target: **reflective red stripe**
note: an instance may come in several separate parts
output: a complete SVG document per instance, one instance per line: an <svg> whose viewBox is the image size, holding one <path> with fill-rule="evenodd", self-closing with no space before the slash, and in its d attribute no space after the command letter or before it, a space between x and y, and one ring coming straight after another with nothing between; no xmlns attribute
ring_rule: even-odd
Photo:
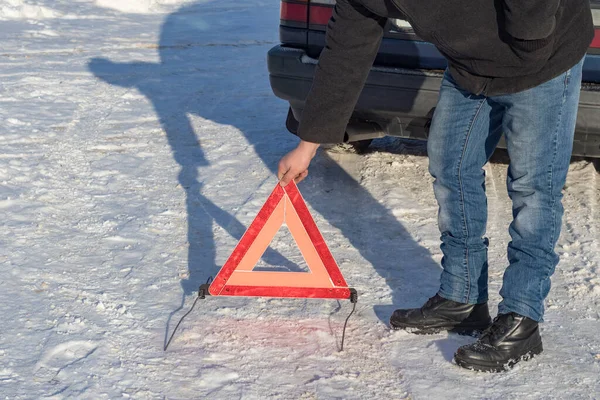
<svg viewBox="0 0 600 400"><path fill-rule="evenodd" d="M240 286L226 285L223 290L217 295L222 296L234 296L257 297L297 298L310 298L333 299L349 299L351 293L349 288L306 288L284 287Z"/></svg>
<svg viewBox="0 0 600 400"><path fill-rule="evenodd" d="M308 5L304 4L281 2L281 8L280 17L282 20L302 22L307 22L307 6Z"/></svg>
<svg viewBox="0 0 600 400"><path fill-rule="evenodd" d="M312 24L323 25L327 25L332 15L333 7L323 6L311 6L309 12L309 23Z"/></svg>
<svg viewBox="0 0 600 400"><path fill-rule="evenodd" d="M600 29L596 29L595 32L595 36L590 46L592 48L600 48Z"/></svg>

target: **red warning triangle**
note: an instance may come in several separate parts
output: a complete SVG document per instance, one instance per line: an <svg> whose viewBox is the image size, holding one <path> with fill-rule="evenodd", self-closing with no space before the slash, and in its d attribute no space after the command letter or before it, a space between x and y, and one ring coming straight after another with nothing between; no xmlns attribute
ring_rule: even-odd
<svg viewBox="0 0 600 400"><path fill-rule="evenodd" d="M273 191L210 286L209 293L214 296L247 296L349 299L351 293L323 237L315 223L295 183L293 181L284 188L278 183ZM286 224L308 266L310 272L252 271L283 224Z"/></svg>

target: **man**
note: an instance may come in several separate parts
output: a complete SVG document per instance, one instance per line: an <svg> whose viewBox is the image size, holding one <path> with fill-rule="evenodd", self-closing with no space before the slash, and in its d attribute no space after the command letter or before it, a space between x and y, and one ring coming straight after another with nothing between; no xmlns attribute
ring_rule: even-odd
<svg viewBox="0 0 600 400"><path fill-rule="evenodd" d="M309 165L320 143L339 143L378 50L387 18L406 18L420 37L434 44L448 61L428 139L429 170L434 178L434 192L439 205L438 222L441 234L442 272L439 292L420 308L395 310L389 322L393 328L428 333L451 330L463 333L484 332L476 343L458 348L454 359L459 366L476 370L500 371L543 351L538 325L543 319L544 300L550 290L550 278L558 262L554 247L559 236L563 211L561 201L572 148L582 73L583 58L595 32L588 0L506 0L484 1L461 0L446 2L435 0L338 0L327 30L326 46L321 55L298 129L300 145L280 160L278 175L283 186L293 179L299 182L307 176ZM508 231L512 239L508 246L508 267L505 271L497 317L491 322L487 304L487 257L488 239L484 237L487 218L484 167L503 133L505 135L510 161L507 180L508 191L513 203L513 220Z"/></svg>

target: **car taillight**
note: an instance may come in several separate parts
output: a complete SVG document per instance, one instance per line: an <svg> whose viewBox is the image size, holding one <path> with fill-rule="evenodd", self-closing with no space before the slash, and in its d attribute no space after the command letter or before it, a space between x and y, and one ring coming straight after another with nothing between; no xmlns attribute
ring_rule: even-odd
<svg viewBox="0 0 600 400"><path fill-rule="evenodd" d="M595 31L595 36L590 46L592 48L600 48L600 9L592 9L592 12L594 24L596 28Z"/></svg>
<svg viewBox="0 0 600 400"><path fill-rule="evenodd" d="M314 25L327 25L331 17L333 12L333 8L335 4L335 0L310 0L309 19L309 24Z"/></svg>
<svg viewBox="0 0 600 400"><path fill-rule="evenodd" d="M308 20L308 5L307 0L295 0L293 1L282 1L281 4L280 15L281 25L296 25L300 24L305 25Z"/></svg>
<svg viewBox="0 0 600 400"><path fill-rule="evenodd" d="M591 45L590 43L590 48L600 48L600 29L596 29L594 39L593 38Z"/></svg>

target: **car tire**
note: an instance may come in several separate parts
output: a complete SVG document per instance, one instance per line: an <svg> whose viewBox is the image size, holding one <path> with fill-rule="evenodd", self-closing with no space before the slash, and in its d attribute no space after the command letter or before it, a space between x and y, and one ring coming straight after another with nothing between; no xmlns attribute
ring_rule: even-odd
<svg viewBox="0 0 600 400"><path fill-rule="evenodd" d="M364 140L361 140L349 143L354 149L354 151L358 154L362 154L366 153L373 140L374 139L368 139Z"/></svg>

